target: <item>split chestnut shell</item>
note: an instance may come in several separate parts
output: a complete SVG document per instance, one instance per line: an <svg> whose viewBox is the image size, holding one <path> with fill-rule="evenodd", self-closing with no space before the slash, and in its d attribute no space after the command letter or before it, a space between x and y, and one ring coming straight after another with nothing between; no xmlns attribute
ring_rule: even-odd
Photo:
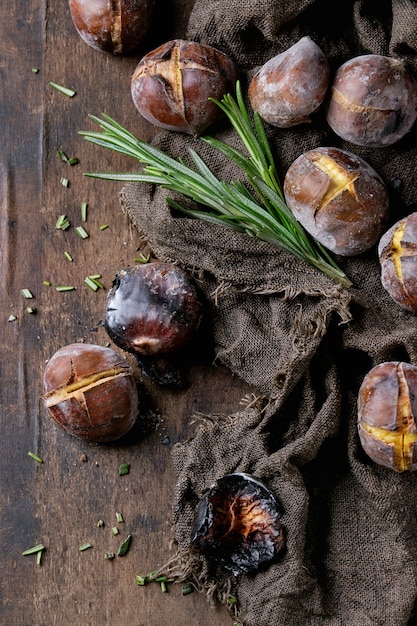
<svg viewBox="0 0 417 626"><path fill-rule="evenodd" d="M258 479L245 473L235 473L225 475L217 480L202 498L196 509L191 535L191 546L235 575L255 570L272 560L283 550L285 543L284 533L280 520L282 514L277 500L265 484Z"/></svg>

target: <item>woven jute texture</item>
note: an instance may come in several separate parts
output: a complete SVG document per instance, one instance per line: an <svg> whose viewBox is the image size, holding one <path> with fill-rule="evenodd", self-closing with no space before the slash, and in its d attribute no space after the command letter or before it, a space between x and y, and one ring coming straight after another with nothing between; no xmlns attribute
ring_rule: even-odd
<svg viewBox="0 0 417 626"><path fill-rule="evenodd" d="M400 626L410 623L417 587L417 486L414 473L399 474L376 465L363 452L357 434L357 392L365 374L376 364L392 359L417 363L417 317L399 308L382 288L376 248L354 258L337 259L354 285L346 290L310 267L273 246L221 227L173 214L166 204L166 191L145 185L127 184L121 192L121 204L158 259L173 260L193 272L205 301L217 360L255 388L260 399L230 415L197 416L194 437L173 447L173 458L177 481L173 505L174 554L169 570L180 577L191 579L211 598L223 600L232 592L238 599L237 616L245 626ZM360 54L375 53L400 57L417 77L417 3L410 0L393 1L265 0L197 0L189 19L187 39L213 45L230 56L239 67L243 88L258 67L308 34L327 55L333 73L342 62ZM202 494L224 473L246 471L264 481L281 502L288 547L282 558L256 573L230 579L210 563L189 554L190 530L195 507ZM390 224L416 209L417 128L393 146L381 149L359 148L337 138L326 124L323 109L312 117L311 123L284 130L267 127L281 179L292 161L304 151L319 146L337 146L355 153L373 166L386 183L390 197ZM173 156L187 160L188 148L195 148L213 170L226 181L240 176L233 166L199 139L161 130L154 143ZM238 146L233 133L226 123L213 130L221 139Z"/></svg>

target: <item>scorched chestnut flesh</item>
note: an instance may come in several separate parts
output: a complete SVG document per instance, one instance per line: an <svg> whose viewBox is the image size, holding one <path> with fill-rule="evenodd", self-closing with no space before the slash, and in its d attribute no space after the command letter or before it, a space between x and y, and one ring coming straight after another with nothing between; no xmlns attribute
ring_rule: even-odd
<svg viewBox="0 0 417 626"><path fill-rule="evenodd" d="M203 497L196 509L191 535L191 546L236 575L255 570L273 559L283 550L285 543L284 535L280 520L281 516L280 506L271 491L259 479L244 473L232 473L219 478Z"/></svg>

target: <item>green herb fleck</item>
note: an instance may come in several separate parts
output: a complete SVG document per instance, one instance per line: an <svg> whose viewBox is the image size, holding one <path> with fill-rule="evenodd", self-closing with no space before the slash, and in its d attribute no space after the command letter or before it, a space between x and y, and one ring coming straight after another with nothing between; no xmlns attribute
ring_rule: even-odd
<svg viewBox="0 0 417 626"><path fill-rule="evenodd" d="M122 556L126 555L129 550L131 543L132 539L132 535L128 535L127 537L120 545L117 552L117 556Z"/></svg>
<svg viewBox="0 0 417 626"><path fill-rule="evenodd" d="M116 519L118 523L120 523L124 522L124 519L122 514L117 512L116 513Z"/></svg>
<svg viewBox="0 0 417 626"><path fill-rule="evenodd" d="M67 260L71 262L73 261L73 257L72 256L68 251L64 251L64 255L67 259Z"/></svg>
<svg viewBox="0 0 417 626"><path fill-rule="evenodd" d="M79 226L74 228L75 232L83 239L85 239L89 237L89 235L83 226Z"/></svg>
<svg viewBox="0 0 417 626"><path fill-rule="evenodd" d="M115 558L115 554L110 552L105 552L104 558L107 560L111 560Z"/></svg>
<svg viewBox="0 0 417 626"><path fill-rule="evenodd" d="M81 205L81 218L83 222L86 222L87 220L87 214L88 204L85 202L84 201Z"/></svg>
<svg viewBox="0 0 417 626"><path fill-rule="evenodd" d="M38 544L22 552L22 555L25 556L35 554L45 549L44 545L42 544Z"/></svg>
<svg viewBox="0 0 417 626"><path fill-rule="evenodd" d="M72 98L76 93L73 89L68 88L50 80L50 84L53 88L67 96Z"/></svg>
<svg viewBox="0 0 417 626"><path fill-rule="evenodd" d="M103 224L98 228L102 231L107 229L108 227L109 229L109 224Z"/></svg>
<svg viewBox="0 0 417 626"><path fill-rule="evenodd" d="M66 230L70 227L70 223L66 215L60 215L57 220L55 225L55 229Z"/></svg>
<svg viewBox="0 0 417 626"><path fill-rule="evenodd" d="M26 312L29 314L35 314L37 311L36 307L32 306L27 306L26 308Z"/></svg>
<svg viewBox="0 0 417 626"><path fill-rule="evenodd" d="M88 542L86 542L79 547L79 551L84 551L90 548L92 548L92 544Z"/></svg>
<svg viewBox="0 0 417 626"><path fill-rule="evenodd" d="M28 453L29 458L30 457L39 463L43 463L43 459L34 453L30 451Z"/></svg>
<svg viewBox="0 0 417 626"><path fill-rule="evenodd" d="M101 277L98 275L89 275L91 276L87 276L84 280L84 282L91 290L96 291L100 288L103 289L104 287L98 280L95 276Z"/></svg>
<svg viewBox="0 0 417 626"><path fill-rule="evenodd" d="M39 69L34 67L33 69L32 67L32 73L37 74L39 71Z"/></svg>
<svg viewBox="0 0 417 626"><path fill-rule="evenodd" d="M182 587L182 595L187 595L193 592L193 588L191 584L191 583L186 582L188 583L184 583Z"/></svg>
<svg viewBox="0 0 417 626"><path fill-rule="evenodd" d="M66 285L59 285L55 287L55 290L59 292L65 292L75 290L75 288L74 286Z"/></svg>
<svg viewBox="0 0 417 626"><path fill-rule="evenodd" d="M69 180L67 178L63 177L61 177L60 180L61 184L65 187L69 187Z"/></svg>
<svg viewBox="0 0 417 626"><path fill-rule="evenodd" d="M150 258L150 254L149 254L145 257L142 253L139 257L135 257L134 261L138 263L140 263L145 264L149 262Z"/></svg>
<svg viewBox="0 0 417 626"><path fill-rule="evenodd" d="M17 316L13 314L10 314L7 321L12 322L17 320Z"/></svg>
<svg viewBox="0 0 417 626"><path fill-rule="evenodd" d="M44 280L42 283L43 285L48 287L51 286L51 282L47 280Z"/></svg>
<svg viewBox="0 0 417 626"><path fill-rule="evenodd" d="M111 532L113 536L115 536L119 534L119 530L116 526L112 527Z"/></svg>
<svg viewBox="0 0 417 626"><path fill-rule="evenodd" d="M97 523L97 527L103 527L105 525L103 520L101 518Z"/></svg>
<svg viewBox="0 0 417 626"><path fill-rule="evenodd" d="M142 575L136 575L135 580L136 584L139 586L144 586L146 583L147 582L144 576Z"/></svg>
<svg viewBox="0 0 417 626"><path fill-rule="evenodd" d="M130 468L130 464L126 463L124 464L122 464L119 468L119 474L120 476L124 475L129 474Z"/></svg>
<svg viewBox="0 0 417 626"><path fill-rule="evenodd" d="M160 585L162 592L167 592L167 586L165 581L161 581L160 584Z"/></svg>
<svg viewBox="0 0 417 626"><path fill-rule="evenodd" d="M27 288L21 290L21 295L26 299L31 299L34 297L31 291Z"/></svg>

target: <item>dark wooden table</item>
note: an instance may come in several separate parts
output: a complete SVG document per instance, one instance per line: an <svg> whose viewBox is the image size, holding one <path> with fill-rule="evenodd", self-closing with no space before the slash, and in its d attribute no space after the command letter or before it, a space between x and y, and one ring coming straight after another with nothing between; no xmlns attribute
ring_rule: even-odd
<svg viewBox="0 0 417 626"><path fill-rule="evenodd" d="M152 626L223 625L233 622L224 608L209 609L206 600L196 592L183 597L181 585L171 585L167 594L156 584L138 587L134 577L157 568L171 557L171 506L175 484L171 455L171 446L193 434L192 418L195 413L236 411L247 387L223 368L211 365L211 354L202 354L189 368L189 387L182 391L166 391L147 380L141 381L154 407L155 426L131 445L89 445L65 433L46 414L42 397L42 380L45 363L59 347L78 341L103 345L109 340L101 323L106 295L117 269L134 264L138 246L138 234L121 211L118 200L120 184L88 179L82 175L85 170L130 170L132 162L102 151L98 168L98 151L76 133L90 126L87 114L107 112L142 138L150 141L155 130L141 118L131 102L130 77L140 57L164 41L184 35L192 0L157 0L151 32L136 53L122 58L95 51L83 42L73 27L67 0L14 0L0 4L0 99L1 309L1 389L0 522L2 546L0 623L5 626ZM113 552L129 533L134 539L126 557L104 560L105 551ZM88 203L87 223L88 239L79 238L73 227L81 224L81 204ZM98 273L105 288L94 292L84 285L85 276ZM44 543L41 565L34 556L21 556L25 549ZM75 90L77 94L71 99L51 87L50 80ZM64 232L54 228L60 214L67 215L72 227ZM58 149L80 161L72 167L56 156ZM119 477L119 465L130 463L130 474ZM75 291L56 292L55 285L74 285ZM21 296L21 289L29 289L34 297L28 300ZM30 457L29 451L44 459L42 465ZM78 548L87 541L93 547L83 552ZM113 536L110 529L117 525L121 534ZM116 512L122 513L124 522L117 523ZM61 178L69 179L68 188L61 184ZM64 250L72 254L72 262L65 257ZM37 312L26 312L31 305Z"/></svg>

